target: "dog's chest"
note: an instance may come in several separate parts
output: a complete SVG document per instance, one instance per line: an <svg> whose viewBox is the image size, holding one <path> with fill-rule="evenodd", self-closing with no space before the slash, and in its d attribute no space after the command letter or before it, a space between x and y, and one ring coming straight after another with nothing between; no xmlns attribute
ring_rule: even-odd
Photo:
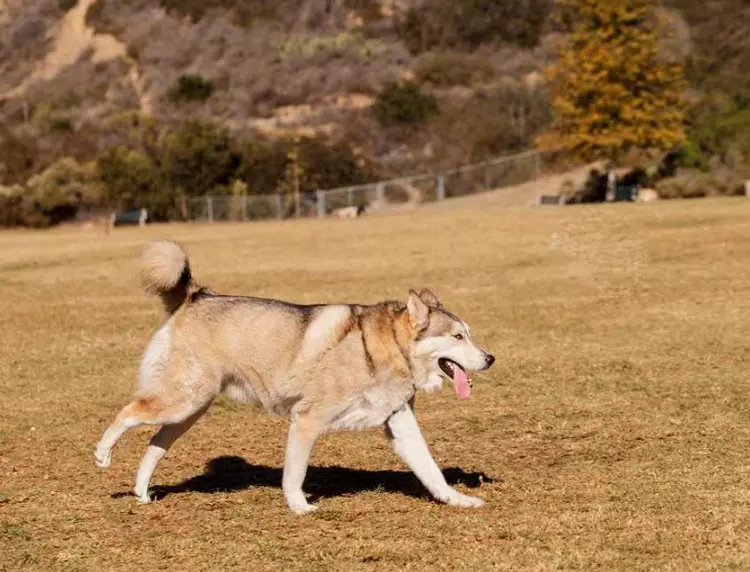
<svg viewBox="0 0 750 572"><path fill-rule="evenodd" d="M380 386L367 389L354 399L348 405L334 420L330 427L331 430L361 430L380 426L384 424L389 417L411 399L414 394L414 386L405 384L394 386Z"/></svg>

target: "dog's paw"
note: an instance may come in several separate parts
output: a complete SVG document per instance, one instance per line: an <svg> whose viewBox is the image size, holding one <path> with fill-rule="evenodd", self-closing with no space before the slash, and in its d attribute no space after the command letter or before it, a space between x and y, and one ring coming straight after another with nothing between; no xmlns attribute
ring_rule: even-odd
<svg viewBox="0 0 750 572"><path fill-rule="evenodd" d="M307 503L303 504L295 504L289 506L290 510L297 515L302 515L311 513L319 509L317 506Z"/></svg>
<svg viewBox="0 0 750 572"><path fill-rule="evenodd" d="M455 494L450 495L445 502L449 505L464 508L478 508L485 505L485 501L477 497L474 497L460 493L456 491Z"/></svg>
<svg viewBox="0 0 750 572"><path fill-rule="evenodd" d="M94 454L95 459L95 463L98 467L103 468L108 468L111 464L111 450L104 451L97 449Z"/></svg>
<svg viewBox="0 0 750 572"><path fill-rule="evenodd" d="M149 493L148 490L144 491L140 491L140 492L136 489L134 492L137 498L137 502L140 504L147 504L151 503L153 499Z"/></svg>

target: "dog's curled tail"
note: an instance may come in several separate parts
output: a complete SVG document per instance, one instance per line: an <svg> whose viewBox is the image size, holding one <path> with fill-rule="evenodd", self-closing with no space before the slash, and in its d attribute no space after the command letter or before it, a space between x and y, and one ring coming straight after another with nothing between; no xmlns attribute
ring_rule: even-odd
<svg viewBox="0 0 750 572"><path fill-rule="evenodd" d="M141 276L142 286L148 295L158 295L161 299L167 312L171 314L177 310L200 287L193 280L187 255L181 246L174 242L166 240L153 241L145 247L141 256Z"/></svg>

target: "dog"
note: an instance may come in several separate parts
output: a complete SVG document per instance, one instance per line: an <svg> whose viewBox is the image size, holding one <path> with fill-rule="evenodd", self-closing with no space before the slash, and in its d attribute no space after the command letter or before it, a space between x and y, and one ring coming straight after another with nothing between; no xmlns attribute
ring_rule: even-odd
<svg viewBox="0 0 750 572"><path fill-rule="evenodd" d="M472 342L468 325L444 308L437 296L429 290L410 291L406 303L389 301L373 305L341 304L299 305L278 300L217 294L194 281L187 255L179 245L169 240L150 243L142 252L142 284L147 293L160 296L168 318L151 339L141 362L135 398L121 410L95 447L95 463L102 468L110 466L113 447L128 429L144 424L162 426L152 438L138 468L134 491L140 502L150 502L149 483L157 465L177 439L187 431L221 393L236 401L260 404L268 412L291 418L283 468L282 489L289 509L300 515L317 509L305 497L302 487L315 440L327 431L365 429L383 426L396 452L437 501L460 507L480 507L483 500L463 494L449 486L427 447L413 412L416 390L435 391L449 378L459 399L469 398L472 386L467 371L488 369L496 358Z"/></svg>
<svg viewBox="0 0 750 572"><path fill-rule="evenodd" d="M356 218L360 217L364 215L366 211L366 207L362 205L358 206L350 206L341 208L334 210L332 214L336 217L341 218Z"/></svg>

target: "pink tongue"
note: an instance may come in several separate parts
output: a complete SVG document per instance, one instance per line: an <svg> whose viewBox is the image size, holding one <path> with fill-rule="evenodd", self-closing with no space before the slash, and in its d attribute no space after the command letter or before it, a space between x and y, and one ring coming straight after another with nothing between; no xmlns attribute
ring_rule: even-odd
<svg viewBox="0 0 750 572"><path fill-rule="evenodd" d="M460 399L466 399L470 397L471 391L471 386L470 388L468 377L465 371L459 367L455 366L453 368L453 383L455 391Z"/></svg>

